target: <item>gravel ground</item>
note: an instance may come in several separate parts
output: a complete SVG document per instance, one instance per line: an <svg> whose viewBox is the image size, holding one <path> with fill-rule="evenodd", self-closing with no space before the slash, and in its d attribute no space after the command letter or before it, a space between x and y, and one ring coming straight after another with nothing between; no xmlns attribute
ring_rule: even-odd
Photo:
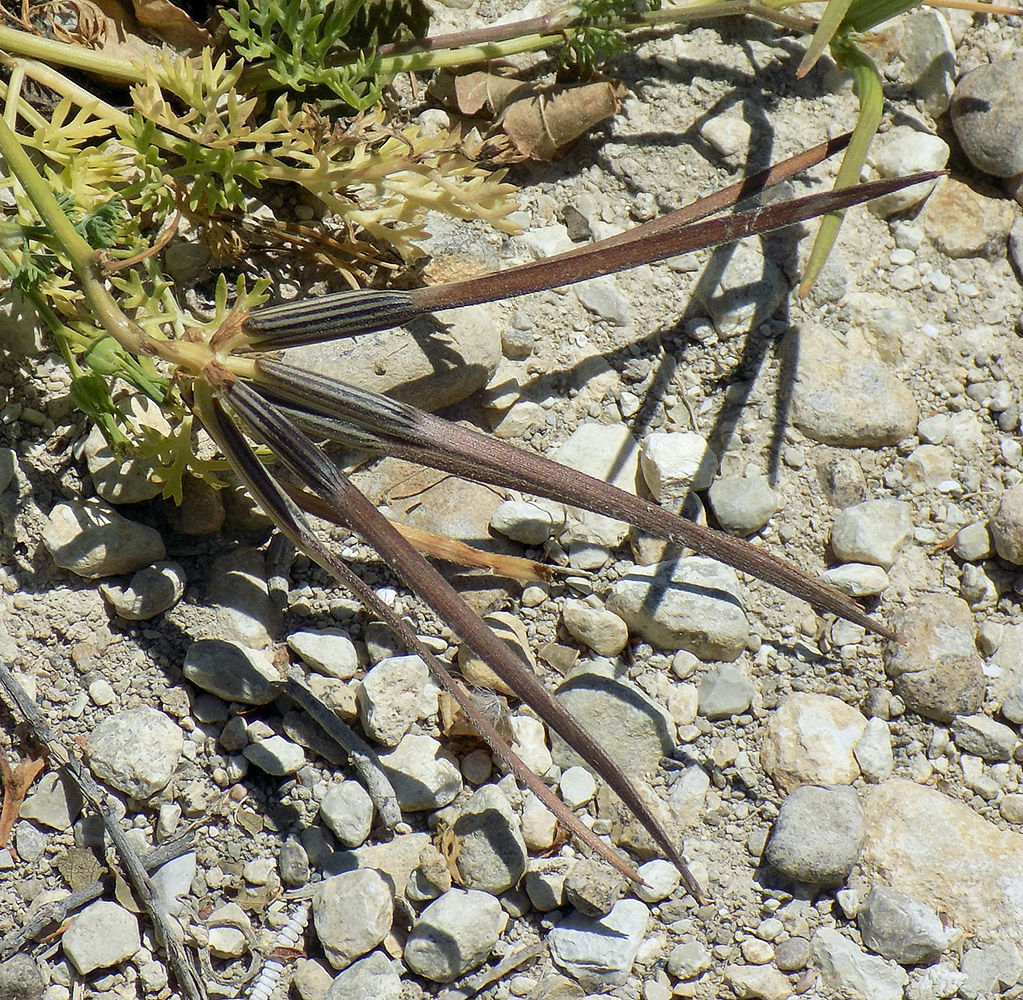
<svg viewBox="0 0 1023 1000"><path fill-rule="evenodd" d="M1023 834L1023 616L1023 476L1020 417L1023 232L1018 203L1023 131L1012 126L1023 84L1020 20L910 14L877 43L890 98L872 162L879 173L949 162L951 177L894 213L851 210L826 271L807 299L789 293L811 244L808 227L455 317L447 346L483 369L488 386L449 411L507 440L609 478L748 537L856 595L906 639L897 646L702 559L681 558L618 523L416 472L389 458L357 474L371 498L419 525L568 566L568 579L550 587L461 578L466 591L563 699L627 766L680 837L708 901L686 895L639 828L527 710L499 707L521 753L594 830L633 852L649 885L634 892L558 834L549 814L449 722L421 663L398 652L353 601L300 556L290 568L265 546L268 530L241 498L196 487L180 512L142 492L115 497L122 522L96 496L111 498L60 364L7 309L0 453L3 653L50 723L124 805L124 825L142 853L194 824L197 850L160 870L159 889L225 986L209 978L211 996L247 996L244 975L287 923L309 918L290 989L304 1000L471 995L443 985L498 966L480 997L724 997L964 998L1023 995ZM825 64L797 82L800 44L763 26L723 24L645 41L614 65L630 90L619 115L550 167L515 170L524 236L506 240L471 226L436 226L435 259L450 250L506 265L622 230L854 125L856 102L847 79ZM161 952L125 895L107 892L57 938L0 965L0 997L172 997ZM37 783L0 863L0 936L20 927L27 912L85 878L103 837L70 791L50 777ZM266 684L290 662L302 665L315 691L371 739L393 778L404 820L387 839L356 776ZM445 659L459 659L457 640L405 593L358 540L333 529L336 544ZM953 81L980 67L969 98L1006 116L986 138L946 114ZM359 350L367 370L406 382L408 352L378 338ZM25 749L22 731L5 712L0 745L13 763ZM822 185L829 166L788 185L791 195ZM417 400L451 402L425 378Z"/></svg>

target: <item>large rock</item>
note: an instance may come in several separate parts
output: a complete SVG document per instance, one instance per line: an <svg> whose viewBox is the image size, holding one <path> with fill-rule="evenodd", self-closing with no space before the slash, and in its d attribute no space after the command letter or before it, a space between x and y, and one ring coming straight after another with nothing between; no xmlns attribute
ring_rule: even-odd
<svg viewBox="0 0 1023 1000"><path fill-rule="evenodd" d="M1023 834L1000 830L966 806L931 788L897 778L870 789L864 802L866 832L860 863L864 875L874 883L885 885L926 905L963 931L974 945L1009 943L1023 946L1023 892Z"/></svg>
<svg viewBox="0 0 1023 1000"><path fill-rule="evenodd" d="M645 566L637 566L615 583L607 602L607 608L622 618L633 633L637 633L656 646L667 649L685 649L705 660L735 660L745 647L749 632L748 624L742 602L742 591L734 570L715 560L701 556L692 556Z"/></svg>
<svg viewBox="0 0 1023 1000"><path fill-rule="evenodd" d="M850 784L861 774L854 750L867 728L867 720L858 710L831 696L811 693L794 693L784 700L769 718L761 750L761 762L765 771L780 789L788 791L805 784Z"/></svg>
<svg viewBox="0 0 1023 1000"><path fill-rule="evenodd" d="M361 869L328 878L318 885L313 900L314 924L317 936L331 965L338 970L345 969L357 959L377 946L390 930L392 925L394 884L380 872L370 869Z"/></svg>
<svg viewBox="0 0 1023 1000"><path fill-rule="evenodd" d="M829 333L820 328L795 329L784 336L781 346L782 364L795 373L793 400L794 423L809 437L823 443L849 447L880 447L895 444L914 432L918 417L917 405L908 389L878 361L851 353Z"/></svg>
<svg viewBox="0 0 1023 1000"><path fill-rule="evenodd" d="M90 736L85 747L91 770L102 780L137 799L146 799L166 786L170 780L183 750L183 732L166 714L146 706L140 706L112 715L99 724Z"/></svg>
<svg viewBox="0 0 1023 1000"><path fill-rule="evenodd" d="M83 503L69 501L57 504L52 510L43 531L42 541L57 565L87 579L94 579L132 572L164 558L165 550L162 538L156 530L125 518L108 505L98 500L91 500Z"/></svg>
<svg viewBox="0 0 1023 1000"><path fill-rule="evenodd" d="M587 671L578 673L563 683L555 692L555 698L628 774L643 774L655 771L662 757L670 755L675 748L675 726L670 716L639 689L628 683L594 672ZM552 757L564 769L584 762L557 734L552 732Z"/></svg>
<svg viewBox="0 0 1023 1000"><path fill-rule="evenodd" d="M947 594L922 595L917 604L907 609L896 623L896 630L904 642L890 645L885 667L897 691L911 710L941 722L949 722L955 715L974 715L984 701L985 683L981 659L976 647L973 615L964 600Z"/></svg>

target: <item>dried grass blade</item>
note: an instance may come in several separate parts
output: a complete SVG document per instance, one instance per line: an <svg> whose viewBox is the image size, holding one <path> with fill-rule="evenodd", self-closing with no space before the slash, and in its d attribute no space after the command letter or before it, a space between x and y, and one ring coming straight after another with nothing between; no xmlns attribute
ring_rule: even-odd
<svg viewBox="0 0 1023 1000"><path fill-rule="evenodd" d="M638 873L582 823L576 815L541 782L480 712L472 697L447 669L421 642L405 621L386 604L342 561L320 542L302 516L258 461L236 428L204 386L199 385L196 392L197 410L203 423L252 493L278 527L301 551L334 576L363 602L369 611L388 624L410 649L424 660L440 685L452 695L490 748L563 824L574 835L632 881L642 882ZM677 851L669 844L662 845L685 878L687 886L699 899L703 895ZM638 804L637 816L642 820L646 811L633 791L631 800L622 796L627 805ZM480 626L508 656L508 651L480 621ZM611 768L631 791L627 781L611 764ZM362 498L372 512L382 518L369 503ZM669 838L661 831L658 843ZM608 780L611 787L618 791L617 784ZM341 520L350 524L347 513ZM552 701L541 687L544 697ZM522 670L514 660L515 669ZM594 765L607 781L606 775Z"/></svg>
<svg viewBox="0 0 1023 1000"><path fill-rule="evenodd" d="M276 394L286 396L306 407L335 414L369 429L380 451L477 481L524 491L625 520L642 529L677 541L795 595L816 607L859 624L887 638L896 639L896 634L842 593L745 540L703 527L603 482L411 406L268 357L257 358L255 369Z"/></svg>

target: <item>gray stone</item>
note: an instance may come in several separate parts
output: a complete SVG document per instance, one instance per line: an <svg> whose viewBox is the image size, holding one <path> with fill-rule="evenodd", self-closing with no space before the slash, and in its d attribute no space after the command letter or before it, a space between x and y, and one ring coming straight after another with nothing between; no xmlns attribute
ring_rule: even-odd
<svg viewBox="0 0 1023 1000"><path fill-rule="evenodd" d="M628 629L625 622L617 615L600 606L596 597L586 601L576 600L566 600L563 606L563 621L567 630L574 638L602 656L616 657L625 647L628 641Z"/></svg>
<svg viewBox="0 0 1023 1000"><path fill-rule="evenodd" d="M411 734L405 736L395 750L381 757L381 762L391 782L401 808L406 811L433 810L448 804L456 797L462 786L461 777L456 758L442 748L441 743L427 736Z"/></svg>
<svg viewBox="0 0 1023 1000"><path fill-rule="evenodd" d="M264 555L255 549L240 548L214 559L207 577L207 602L214 606L211 633L223 640L233 641L252 649L264 649L271 645L280 632L282 621L281 611L269 593Z"/></svg>
<svg viewBox="0 0 1023 1000"><path fill-rule="evenodd" d="M315 671L326 676L346 680L352 678L359 666L358 656L354 645L347 632L339 628L328 628L320 630L301 630L291 633L286 640L289 648L299 656L305 664Z"/></svg>
<svg viewBox="0 0 1023 1000"><path fill-rule="evenodd" d="M804 785L789 794L783 801L765 849L764 859L782 875L797 882L816 887L835 887L843 882L858 859L864 836L864 817L855 789L844 785L819 786Z"/></svg>
<svg viewBox="0 0 1023 1000"><path fill-rule="evenodd" d="M788 283L779 265L763 255L756 243L744 240L731 247L714 254L696 288L696 299L706 311L720 336L730 337L749 331L772 316L786 295Z"/></svg>
<svg viewBox="0 0 1023 1000"><path fill-rule="evenodd" d="M615 275L605 275L573 285L573 290L580 303L589 311L614 325L626 325L631 317L628 299L619 289Z"/></svg>
<svg viewBox="0 0 1023 1000"><path fill-rule="evenodd" d="M6 490L14 480L18 467L17 454L12 448L0 448L0 492Z"/></svg>
<svg viewBox="0 0 1023 1000"><path fill-rule="evenodd" d="M973 617L967 604L959 598L944 594L924 594L894 622L903 643L890 645L886 657L886 671L909 709L934 720L947 723L955 716L976 713L984 700L985 685L981 659L976 647Z"/></svg>
<svg viewBox="0 0 1023 1000"><path fill-rule="evenodd" d="M692 556L645 566L637 566L614 584L607 602L607 608L622 617L632 631L658 647L672 650L685 649L706 660L735 660L744 649L750 631L742 602L742 591L734 570L712 559L701 556Z"/></svg>
<svg viewBox="0 0 1023 1000"><path fill-rule="evenodd" d="M671 785L669 802L672 812L682 827L694 826L700 819L704 809L707 793L710 787L710 778L706 771L698 765L691 765L681 771Z"/></svg>
<svg viewBox="0 0 1023 1000"><path fill-rule="evenodd" d="M846 508L837 515L832 529L831 546L837 558L844 562L856 562L879 566L887 570L894 563L900 547L912 535L913 527L909 505L902 501L880 499L868 501Z"/></svg>
<svg viewBox="0 0 1023 1000"><path fill-rule="evenodd" d="M1001 714L1011 723L1018 725L1023 723L1023 680L1014 684L1005 695L1000 710Z"/></svg>
<svg viewBox="0 0 1023 1000"><path fill-rule="evenodd" d="M915 94L922 99L923 107L935 119L947 111L954 90L956 69L955 45L948 21L941 11L927 10L909 15L904 19L902 43L899 47L899 57L902 61L900 79L910 86Z"/></svg>
<svg viewBox="0 0 1023 1000"><path fill-rule="evenodd" d="M428 410L440 409L460 401L486 385L496 369L501 356L500 337L501 324L492 305L480 305L445 311L441 321L430 317L415 321L408 326L343 338L312 346L294 348L286 352L288 362L361 386Z"/></svg>
<svg viewBox="0 0 1023 1000"><path fill-rule="evenodd" d="M913 433L918 417L918 409L912 394L879 362L851 353L823 328L804 329L795 328L783 337L781 347L782 363L795 372L793 396L793 416L796 426L814 440L839 446L876 448L894 444Z"/></svg>
<svg viewBox="0 0 1023 1000"><path fill-rule="evenodd" d="M496 898L487 893L475 890L452 889L426 908L415 923L405 945L404 961L413 972L433 982L444 983L450 982L483 963L491 952L506 924L507 917Z"/></svg>
<svg viewBox="0 0 1023 1000"><path fill-rule="evenodd" d="M901 893L881 885L874 885L856 916L864 944L884 958L891 959L902 965L928 965L936 962L949 943L949 936L937 914L928 906Z"/></svg>
<svg viewBox="0 0 1023 1000"><path fill-rule="evenodd" d="M43 857L47 844L47 836L27 820L21 820L14 826L15 844L18 856L24 861L30 863L38 861Z"/></svg>
<svg viewBox="0 0 1023 1000"><path fill-rule="evenodd" d="M711 721L742 714L749 708L756 691L755 685L747 672L740 667L732 665L722 665L711 669L704 674L700 681L698 692L699 702L698 713Z"/></svg>
<svg viewBox="0 0 1023 1000"><path fill-rule="evenodd" d="M626 982L647 929L650 916L646 904L634 899L623 899L616 904L609 914L598 919L574 912L560 922L548 935L548 944L553 959L561 968L591 992L602 992Z"/></svg>
<svg viewBox="0 0 1023 1000"><path fill-rule="evenodd" d="M918 172L944 169L950 154L949 146L940 137L917 130L909 126L897 126L890 130L874 145L868 160L881 178L899 177ZM913 207L925 199L933 189L936 182L932 180L891 193L873 201L869 207L875 214L886 217Z"/></svg>
<svg viewBox="0 0 1023 1000"><path fill-rule="evenodd" d="M997 722L987 716L979 715L959 716L952 721L952 734L959 750L966 753L974 754L986 760L997 761L1010 761L1017 742L1017 736L1014 730L1003 724Z"/></svg>
<svg viewBox="0 0 1023 1000"><path fill-rule="evenodd" d="M437 689L431 682L428 668L420 657L412 655L386 658L368 671L358 691L361 723L366 733L377 742L389 747L397 746L414 722L437 712Z"/></svg>
<svg viewBox="0 0 1023 1000"><path fill-rule="evenodd" d="M548 912L562 907L564 903L564 885L571 863L568 859L558 858L531 861L523 883L526 893L535 909L541 912Z"/></svg>
<svg viewBox="0 0 1023 1000"><path fill-rule="evenodd" d="M712 963L711 955L705 946L698 940L690 940L675 946L669 956L666 967L669 974L675 978L683 981L695 978L710 968Z"/></svg>
<svg viewBox="0 0 1023 1000"><path fill-rule="evenodd" d="M950 107L952 124L963 150L977 168L998 177L1011 177L1023 172L1023 67L1018 60L994 62L978 68L967 74L958 82Z"/></svg>
<svg viewBox="0 0 1023 1000"><path fill-rule="evenodd" d="M645 481L654 499L663 503L683 498L691 492L705 490L712 484L717 468L717 458L703 437L693 432L657 432L650 435L644 440L640 457L640 467Z"/></svg>
<svg viewBox="0 0 1023 1000"><path fill-rule="evenodd" d="M497 895L517 885L525 871L527 858L526 847L514 812L504 792L497 785L484 785L467 800L454 824L454 832L460 846L456 864L464 886L469 889L478 889Z"/></svg>
<svg viewBox="0 0 1023 1000"><path fill-rule="evenodd" d="M1023 565L1023 483L1005 491L1000 498L998 506L988 525L994 546L999 556L1014 565Z"/></svg>
<svg viewBox="0 0 1023 1000"><path fill-rule="evenodd" d="M639 445L627 427L620 424L608 425L593 423L582 423L551 457L554 461L609 483L632 494L636 495L639 473ZM630 526L624 521L576 508L566 508L566 527L559 537L562 545L570 549L574 546L585 545L616 547L626 538Z"/></svg>
<svg viewBox="0 0 1023 1000"><path fill-rule="evenodd" d="M999 995L1015 986L1023 970L1023 963L1019 948L1012 944L995 942L984 947L967 948L962 957L961 970L965 978L958 991L963 1000L975 1000Z"/></svg>
<svg viewBox="0 0 1023 1000"><path fill-rule="evenodd" d="M360 959L343 971L334 979L322 1000L395 1000L400 1000L402 989L401 979L392 962L386 955L379 951L375 951L364 958Z"/></svg>
<svg viewBox="0 0 1023 1000"><path fill-rule="evenodd" d="M310 871L310 863L308 855L302 843L294 838L290 838L282 844L279 854L278 865L281 879L284 885L294 887L305 885L309 881Z"/></svg>
<svg viewBox="0 0 1023 1000"><path fill-rule="evenodd" d="M341 970L380 944L390 931L393 917L393 882L374 869L360 869L327 878L317 886L313 899L313 916L316 933L328 960L335 969Z"/></svg>
<svg viewBox="0 0 1023 1000"><path fill-rule="evenodd" d="M163 713L145 705L114 714L102 721L89 736L85 751L91 769L96 776L113 787L137 799L146 799L163 789L170 781L183 750L183 734L181 729Z"/></svg>
<svg viewBox="0 0 1023 1000"><path fill-rule="evenodd" d="M0 995L7 1000L39 1000L43 995L45 984L36 961L24 954L18 954L0 964Z"/></svg>
<svg viewBox="0 0 1023 1000"><path fill-rule="evenodd" d="M771 486L767 476L750 476L745 477L723 477L716 480L708 492L709 504L722 530L734 535L747 536L761 530L780 507L782 497Z"/></svg>
<svg viewBox="0 0 1023 1000"><path fill-rule="evenodd" d="M278 670L264 653L221 639L201 639L192 643L187 650L183 666L184 676L198 687L227 701L253 705L267 704L278 695L274 683L281 680Z"/></svg>
<svg viewBox="0 0 1023 1000"><path fill-rule="evenodd" d="M541 505L526 501L516 500L506 500L498 506L491 517L490 525L493 530L523 544L533 546L543 545L564 526L564 509L558 510L559 505L552 503Z"/></svg>
<svg viewBox="0 0 1023 1000"><path fill-rule="evenodd" d="M57 830L64 831L70 829L82 810L83 802L81 794L74 782L61 772L52 771L42 775L33 787L33 792L24 800L18 813L21 818L32 820Z"/></svg>
<svg viewBox="0 0 1023 1000"><path fill-rule="evenodd" d="M603 862L592 859L582 859L575 862L567 873L563 888L565 902L584 915L591 917L602 917L608 914L624 893L626 886L623 876Z"/></svg>
<svg viewBox="0 0 1023 1000"><path fill-rule="evenodd" d="M812 938L813 960L827 986L839 996L868 1000L902 1000L903 989L909 978L905 971L879 958L869 955L835 929L825 927L818 930Z"/></svg>
<svg viewBox="0 0 1023 1000"><path fill-rule="evenodd" d="M373 804L368 793L359 782L349 780L331 786L320 802L320 817L344 847L358 847L365 841L371 830L373 814Z"/></svg>
<svg viewBox="0 0 1023 1000"><path fill-rule="evenodd" d="M860 770L854 751L865 732L868 721L858 710L831 696L804 692L797 692L787 697L769 717L761 749L761 762L764 770L781 790L789 791L801 785L849 785L859 776Z"/></svg>
<svg viewBox="0 0 1023 1000"><path fill-rule="evenodd" d="M100 590L118 615L126 620L135 621L147 620L173 607L183 596L186 581L184 571L180 565L171 561L162 561L136 571L126 587L104 583L100 584Z"/></svg>
<svg viewBox="0 0 1023 1000"><path fill-rule="evenodd" d="M809 963L811 955L810 941L803 937L791 937L775 945L775 963L782 972L794 972L802 969Z"/></svg>
<svg viewBox="0 0 1023 1000"><path fill-rule="evenodd" d="M62 936L61 943L65 954L80 975L85 975L97 969L111 967L126 961L140 949L141 945L137 916L115 903L100 900L91 904L81 911Z"/></svg>
<svg viewBox="0 0 1023 1000"><path fill-rule="evenodd" d="M57 565L87 579L94 579L132 572L164 558L165 550L161 536L155 529L126 519L107 504L97 500L83 502L62 502L53 508L43 530L42 541Z"/></svg>
<svg viewBox="0 0 1023 1000"><path fill-rule="evenodd" d="M889 584L888 574L880 566L854 562L844 564L825 571L820 574L821 581L852 597L874 596L883 592Z"/></svg>
<svg viewBox="0 0 1023 1000"><path fill-rule="evenodd" d="M556 699L605 749L618 764L632 774L646 774L655 771L662 757L672 754L675 744L675 726L669 715L639 689L628 683L594 672L578 672L559 686L555 692ZM564 768L584 763L578 755L566 745L558 734L551 733L552 756L556 764Z"/></svg>
<svg viewBox="0 0 1023 1000"><path fill-rule="evenodd" d="M279 735L274 735L267 738L248 744L243 751L245 758L266 773L275 776L295 774L306 762L304 751L301 746Z"/></svg>

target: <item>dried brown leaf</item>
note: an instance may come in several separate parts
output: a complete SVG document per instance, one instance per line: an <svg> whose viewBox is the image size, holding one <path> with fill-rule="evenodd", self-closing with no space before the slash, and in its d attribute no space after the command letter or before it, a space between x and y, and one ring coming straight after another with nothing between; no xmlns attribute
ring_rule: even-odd
<svg viewBox="0 0 1023 1000"><path fill-rule="evenodd" d="M484 149L495 161L507 163L525 161L549 161L577 140L589 129L617 112L620 106L621 89L606 81L578 86L553 88L545 92L514 101L508 106L488 136Z"/></svg>
<svg viewBox="0 0 1023 1000"><path fill-rule="evenodd" d="M430 94L441 102L465 115L472 116L488 115L493 117L501 113L516 94L523 96L520 92L531 87L522 81L491 72L475 71L467 73L457 74L442 72L430 86Z"/></svg>
<svg viewBox="0 0 1023 1000"><path fill-rule="evenodd" d="M0 756L0 774L2 774L4 791L3 804L0 814L0 848L6 847L10 834L17 819L23 802L33 781L45 767L45 761L42 757L24 759L12 769L4 757ZM12 855L17 856L12 844L10 850Z"/></svg>
<svg viewBox="0 0 1023 1000"><path fill-rule="evenodd" d="M183 10L168 0L133 0L134 11L139 23L163 41L179 50L198 50L212 45L213 39L209 32L200 26Z"/></svg>

